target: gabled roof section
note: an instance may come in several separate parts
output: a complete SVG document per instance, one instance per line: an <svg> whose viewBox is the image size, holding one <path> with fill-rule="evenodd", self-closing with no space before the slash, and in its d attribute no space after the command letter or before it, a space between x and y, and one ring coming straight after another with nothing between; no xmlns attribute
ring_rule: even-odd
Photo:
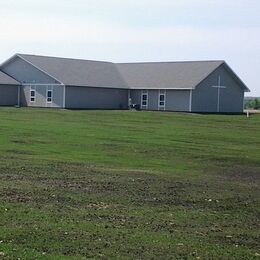
<svg viewBox="0 0 260 260"><path fill-rule="evenodd" d="M11 77L6 74L0 70L0 85L20 85L20 83Z"/></svg>
<svg viewBox="0 0 260 260"><path fill-rule="evenodd" d="M127 89L178 89L182 90L189 89L194 89L213 72L221 66L225 67L231 75L245 91L250 91L243 82L227 64L226 62L221 60L217 61L191 61L169 62L124 63L117 63L97 61L52 57L23 54L16 54L0 66L3 66L17 57L19 57L33 66L62 84L69 86L95 87ZM9 82L13 82L13 84L20 84L10 77Z"/></svg>
<svg viewBox="0 0 260 260"><path fill-rule="evenodd" d="M224 66L233 77L243 88L245 92L250 92L250 90L246 85L240 78L231 68L225 61Z"/></svg>
<svg viewBox="0 0 260 260"><path fill-rule="evenodd" d="M73 59L52 57L32 55L22 54L16 54L19 56L26 61L27 61L46 73L64 84L64 85L71 86L107 87L116 88L129 88L119 72L114 64L110 62L93 61L87 60Z"/></svg>
<svg viewBox="0 0 260 260"><path fill-rule="evenodd" d="M117 67L120 72L130 88L139 89L145 88L149 89L151 88L174 89L193 89L203 80L210 74L225 62L223 61L189 61L185 62L162 62L140 63L118 63Z"/></svg>

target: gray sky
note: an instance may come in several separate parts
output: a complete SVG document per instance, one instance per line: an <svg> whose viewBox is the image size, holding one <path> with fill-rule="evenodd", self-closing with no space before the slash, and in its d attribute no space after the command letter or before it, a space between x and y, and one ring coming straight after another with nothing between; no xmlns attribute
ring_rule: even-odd
<svg viewBox="0 0 260 260"><path fill-rule="evenodd" d="M227 61L228 63L248 86L251 90L250 96L260 96L260 85L259 81L260 65L260 0L254 0L106 0L0 0L0 61L3 61L15 53L25 53L88 59L105 60L119 62L146 61L161 61L218 59Z"/></svg>

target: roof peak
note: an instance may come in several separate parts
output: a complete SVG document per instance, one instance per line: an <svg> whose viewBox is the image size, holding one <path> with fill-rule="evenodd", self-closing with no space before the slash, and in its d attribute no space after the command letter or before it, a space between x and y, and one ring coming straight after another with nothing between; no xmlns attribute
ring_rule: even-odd
<svg viewBox="0 0 260 260"><path fill-rule="evenodd" d="M160 64L179 63L188 63L207 62L214 62L225 63L225 61L223 60L194 60L176 61L154 61L141 62L143 61L137 62L117 62L98 60L87 59L77 58L61 57L55 56L43 55L29 54L21 53L17 53L16 55L24 57L28 56L32 57L47 58L51 58L67 60L85 61L92 62L113 63L116 64Z"/></svg>
<svg viewBox="0 0 260 260"><path fill-rule="evenodd" d="M108 63L114 63L112 62L107 61L91 60L75 58L60 57L54 56L42 55L28 54L16 53L17 56L28 57L30 56L31 57L48 58L66 60L84 61L91 62Z"/></svg>

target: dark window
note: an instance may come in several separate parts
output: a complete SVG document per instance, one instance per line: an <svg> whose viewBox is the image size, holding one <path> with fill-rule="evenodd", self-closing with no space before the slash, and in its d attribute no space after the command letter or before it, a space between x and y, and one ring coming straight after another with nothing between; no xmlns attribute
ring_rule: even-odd
<svg viewBox="0 0 260 260"><path fill-rule="evenodd" d="M30 100L31 102L35 102L35 97L36 95L35 90L31 90L30 93Z"/></svg>
<svg viewBox="0 0 260 260"><path fill-rule="evenodd" d="M164 107L165 105L165 94L160 94L159 97L159 106L160 106Z"/></svg>
<svg viewBox="0 0 260 260"><path fill-rule="evenodd" d="M47 92L47 102L52 102L52 92L53 91L49 90Z"/></svg>
<svg viewBox="0 0 260 260"><path fill-rule="evenodd" d="M164 101L165 99L165 95L161 94L160 97L160 101Z"/></svg>
<svg viewBox="0 0 260 260"><path fill-rule="evenodd" d="M147 94L142 94L142 106L147 106L148 96Z"/></svg>

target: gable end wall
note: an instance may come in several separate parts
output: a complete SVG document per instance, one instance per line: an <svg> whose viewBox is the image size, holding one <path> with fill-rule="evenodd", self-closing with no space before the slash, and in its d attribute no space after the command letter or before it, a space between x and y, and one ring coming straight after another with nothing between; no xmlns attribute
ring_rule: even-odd
<svg viewBox="0 0 260 260"><path fill-rule="evenodd" d="M36 83L41 84L58 83L60 83L55 80L43 72L39 70L29 63L17 56L1 68L2 71L14 78L18 81L22 83Z"/></svg>
<svg viewBox="0 0 260 260"><path fill-rule="evenodd" d="M193 90L192 97L192 112L217 113L218 93L218 89L211 86L218 86L218 81L220 75L221 78L221 86L225 86L226 88L220 90L220 113L243 113L244 91L241 86L234 78L229 71L226 70L224 64L223 64L211 74Z"/></svg>

